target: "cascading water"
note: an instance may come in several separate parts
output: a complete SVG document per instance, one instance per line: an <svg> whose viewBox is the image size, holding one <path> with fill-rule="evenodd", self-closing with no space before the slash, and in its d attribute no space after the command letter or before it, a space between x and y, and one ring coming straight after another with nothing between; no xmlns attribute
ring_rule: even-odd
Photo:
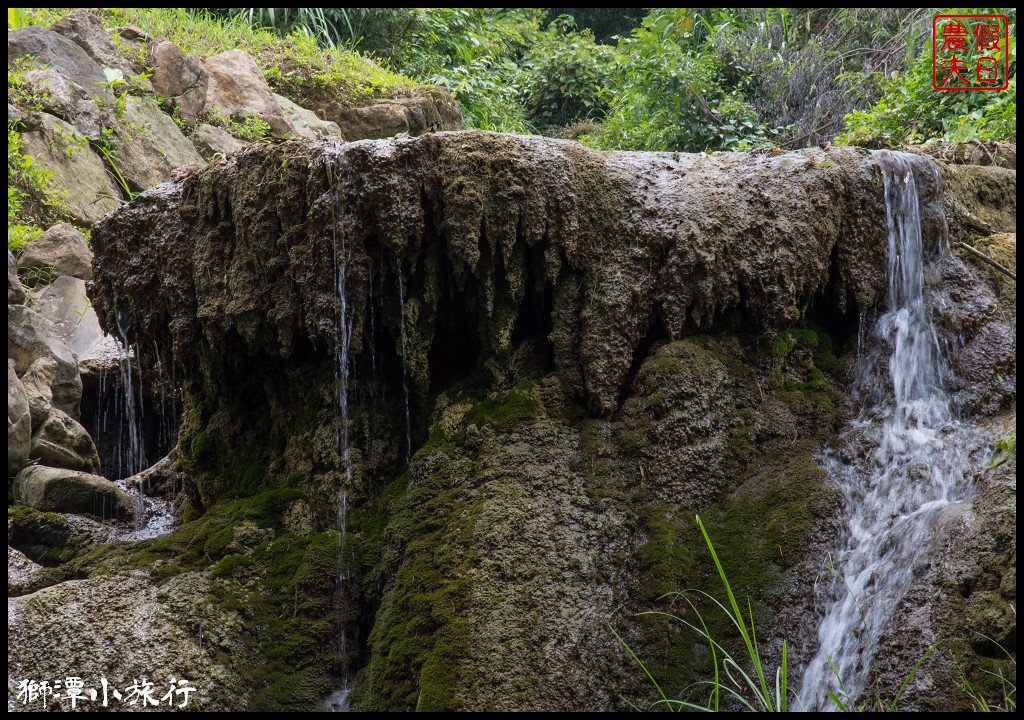
<svg viewBox="0 0 1024 720"><path fill-rule="evenodd" d="M352 478L348 408L348 395L350 371L349 353L353 326L353 312L349 307L346 289L346 279L349 257L340 246L337 234L337 217L335 216L334 230L335 283L338 305L338 315L335 331L335 366L336 448L339 466L339 484L337 501L338 563L336 590L340 606L343 601L349 566L345 545L347 526L347 494ZM351 690L347 643L347 629L343 620L339 620L338 645L341 667L341 685L326 699L326 709L335 712L344 712L349 710L348 697ZM337 211L338 199L335 194L332 207Z"/></svg>
<svg viewBox="0 0 1024 720"><path fill-rule="evenodd" d="M964 499L969 429L956 420L942 380L948 369L929 313L925 283L926 257L914 167L921 172L935 172L922 158L902 153L877 152L876 156L883 178L888 226L888 310L874 323L872 347L858 359L853 399L860 401L863 409L841 434L837 449L826 454L823 465L844 495L847 520L831 570L837 579L818 600L830 604L819 628L819 650L805 668L796 708L803 710L838 709L826 696L829 688L841 696L838 677L852 701L864 691L880 637L898 603L920 573L916 570L936 543L934 528L947 508Z"/></svg>
<svg viewBox="0 0 1024 720"><path fill-rule="evenodd" d="M134 356L138 364L138 353L133 351L129 344L124 316L118 311L117 316L117 329L120 339L117 343L118 351L118 366L120 378L120 391L123 433L119 434L119 443L124 442L123 446L118 448L118 477L125 478L133 476L148 467L142 427L143 395L141 365L133 372L132 361ZM145 492L141 482L137 488L137 502L136 523L141 526L145 513Z"/></svg>

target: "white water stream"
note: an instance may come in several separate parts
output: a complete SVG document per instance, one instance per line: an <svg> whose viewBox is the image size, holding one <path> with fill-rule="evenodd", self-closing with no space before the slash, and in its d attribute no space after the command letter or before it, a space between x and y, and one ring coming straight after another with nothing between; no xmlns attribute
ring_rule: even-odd
<svg viewBox="0 0 1024 720"><path fill-rule="evenodd" d="M819 650L806 667L795 708L801 710L838 710L826 694L830 690L842 697L839 678L853 701L866 689L877 645L900 601L917 577L936 541L934 529L946 509L964 499L969 429L956 420L942 380L949 370L927 308L925 282L927 257L914 172L935 172L926 159L903 153L875 153L883 177L888 227L888 309L874 324L871 349L862 356L855 372L854 395L864 408L840 435L839 447L824 458L825 468L844 494L846 524L829 570L838 579L820 600L830 604L819 628Z"/></svg>

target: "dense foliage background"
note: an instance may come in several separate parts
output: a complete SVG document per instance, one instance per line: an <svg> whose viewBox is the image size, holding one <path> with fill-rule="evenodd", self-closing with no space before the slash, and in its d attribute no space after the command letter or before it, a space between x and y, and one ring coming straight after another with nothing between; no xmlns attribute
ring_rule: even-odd
<svg viewBox="0 0 1024 720"><path fill-rule="evenodd" d="M94 10L108 27L134 25L154 37L167 37L188 53L206 56L240 47L252 54L272 89L310 105L326 95L357 105L410 92L418 84L440 84L454 93L468 128L549 135L575 139L599 149L699 151L805 147L828 141L883 147L933 141L1016 141L1016 9L684 8L108 8ZM1010 45L995 52L1009 56L1009 88L999 92L936 92L932 87L931 18L937 13L1002 13L1009 17ZM50 191L48 172L23 152L19 126L8 121L8 193L9 247L20 247L61 215L62 199ZM23 68L16 62L8 67L8 105L30 112L40 104L24 81ZM49 25L71 11L67 8L9 8L8 29L31 24ZM258 138L267 128L231 125L226 118L207 118L246 141ZM130 77L117 92L136 92ZM146 58L132 57L144 77Z"/></svg>
<svg viewBox="0 0 1024 720"><path fill-rule="evenodd" d="M323 43L356 49L416 80L444 85L456 93L469 127L570 136L600 148L694 151L749 148L769 144L797 148L832 139L871 145L893 145L931 140L1015 139L1015 9L687 8L578 8L263 8L234 8L210 12L288 33L312 34ZM1003 13L1010 17L1010 88L1003 92L935 92L931 85L931 18L936 12Z"/></svg>

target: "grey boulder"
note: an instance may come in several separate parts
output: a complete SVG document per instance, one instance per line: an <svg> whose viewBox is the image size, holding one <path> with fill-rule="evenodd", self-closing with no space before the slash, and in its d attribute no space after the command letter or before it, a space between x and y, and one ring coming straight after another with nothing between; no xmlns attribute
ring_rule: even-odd
<svg viewBox="0 0 1024 720"><path fill-rule="evenodd" d="M97 450L93 441L84 427L65 413L55 408L51 408L49 416L32 437L29 457L47 466L96 473L100 468L100 462Z"/></svg>
<svg viewBox="0 0 1024 720"><path fill-rule="evenodd" d="M29 453L31 429L31 421L28 400L24 389L15 371L13 362L9 360L8 365L8 473L9 477L16 475L27 462Z"/></svg>
<svg viewBox="0 0 1024 720"><path fill-rule="evenodd" d="M23 273L31 286L40 281L44 282L63 276L69 276L83 280L93 279L92 263L93 255L83 234L71 224L61 223L51 227L26 246L18 261L18 269L31 271Z"/></svg>
<svg viewBox="0 0 1024 720"><path fill-rule="evenodd" d="M32 465L21 470L15 479L14 494L16 502L44 511L89 514L102 518L133 517L135 510L135 502L126 492L105 478L85 472Z"/></svg>

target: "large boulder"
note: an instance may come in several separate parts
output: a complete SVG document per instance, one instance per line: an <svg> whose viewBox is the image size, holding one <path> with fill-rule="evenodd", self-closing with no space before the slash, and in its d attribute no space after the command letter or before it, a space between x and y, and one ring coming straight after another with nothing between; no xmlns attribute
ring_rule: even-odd
<svg viewBox="0 0 1024 720"><path fill-rule="evenodd" d="M150 99L129 97L126 104L125 121L120 131L120 140L115 155L120 171L134 190L144 190L171 179L172 171L179 167L201 162L202 158L171 117L167 115Z"/></svg>
<svg viewBox="0 0 1024 720"><path fill-rule="evenodd" d="M157 699L167 692L169 678L184 679L196 691L188 694L187 710L230 711L244 705L252 688L253 669L263 667L265 660L252 646L252 624L243 611L216 600L212 586L223 593L224 579L212 582L204 571L187 572L156 583L147 571L123 571L64 582L10 600L8 617L9 665L12 677L64 677L70 664L82 678L125 678L121 690L145 667ZM64 697L50 704L70 711L69 701ZM110 697L112 707L131 708ZM24 709L42 709L41 700ZM186 695L177 695L174 703L179 706Z"/></svg>
<svg viewBox="0 0 1024 720"><path fill-rule="evenodd" d="M84 427L65 413L55 408L51 408L49 416L31 438L30 458L46 466L94 473L100 470L100 462L97 450L93 441Z"/></svg>
<svg viewBox="0 0 1024 720"><path fill-rule="evenodd" d="M206 99L206 110L240 120L244 115L254 116L268 123L277 135L297 135L297 130L287 118L271 92L262 73L251 56L243 50L233 50L204 59L203 66L208 74L208 85Z"/></svg>
<svg viewBox="0 0 1024 720"><path fill-rule="evenodd" d="M217 154L226 155L242 148L245 143L218 127L206 124L202 124L195 129L191 137L193 143L200 154L205 158L210 158Z"/></svg>
<svg viewBox="0 0 1024 720"><path fill-rule="evenodd" d="M136 502L123 490L105 478L85 472L47 467L39 465L31 465L19 471L14 484L14 495L17 502L43 511L90 514L104 519L130 517L135 514Z"/></svg>
<svg viewBox="0 0 1024 720"><path fill-rule="evenodd" d="M40 511L24 505L15 505L8 508L7 534L9 547L21 552L30 560L45 566L58 565L85 554L94 546L111 542L112 532L111 525L86 515L66 514ZM65 579L58 574L58 579Z"/></svg>
<svg viewBox="0 0 1024 720"><path fill-rule="evenodd" d="M109 104L113 102L113 95L105 85L107 79L102 68L82 47L63 35L41 26L34 25L8 31L8 57L10 62L17 58L28 58L34 66L55 68L71 81L82 88L91 90L92 94L101 98L101 102Z"/></svg>
<svg viewBox="0 0 1024 720"><path fill-rule="evenodd" d="M9 304L19 304L25 300L25 293L18 275L18 263L11 250L8 250L8 300Z"/></svg>
<svg viewBox="0 0 1024 720"><path fill-rule="evenodd" d="M18 264L19 269L32 271L25 273L27 283L33 285L40 281L44 282L64 276L86 280L92 280L92 253L83 234L71 224L61 223L51 227L26 246L19 257Z"/></svg>
<svg viewBox="0 0 1024 720"><path fill-rule="evenodd" d="M164 39L158 39L149 43L147 54L147 62L153 69L152 83L157 93L168 100L172 108L176 108L182 121L189 125L193 125L204 108L209 81L207 72L198 57L184 53L171 41Z"/></svg>
<svg viewBox="0 0 1024 720"><path fill-rule="evenodd" d="M39 129L22 133L25 153L32 156L38 166L53 173L48 187L57 194L66 197L66 209L76 222L84 226L90 226L106 214L121 205L121 192L101 158L89 147L85 137L79 134L71 124L46 113L39 113Z"/></svg>
<svg viewBox="0 0 1024 720"><path fill-rule="evenodd" d="M329 137L335 137L343 139L341 130L335 122L322 120L312 111L300 106L283 96L275 93L273 96L289 121L292 123L298 136L309 139L317 139Z"/></svg>
<svg viewBox="0 0 1024 720"><path fill-rule="evenodd" d="M8 317L8 354L19 374L24 374L39 358L53 361L52 372L48 385L52 393L52 405L74 417L78 418L82 391L82 385L75 356L68 345L59 338L51 323L30 308L23 306L9 306Z"/></svg>
<svg viewBox="0 0 1024 720"><path fill-rule="evenodd" d="M36 96L41 97L41 109L69 123L93 142L99 142L102 137L102 127L113 124L113 113L109 107L100 105L95 96L94 88L86 89L76 83L54 66L31 69L25 73L25 80Z"/></svg>
<svg viewBox="0 0 1024 720"><path fill-rule="evenodd" d="M28 400L24 389L15 371L13 361L8 361L8 474L10 478L16 475L27 462L29 453L31 430L31 421Z"/></svg>
<svg viewBox="0 0 1024 720"><path fill-rule="evenodd" d="M51 388L57 368L57 362L52 357L38 357L23 374L20 379L26 395L30 411L32 423L32 433L36 433L54 410L52 403L53 399L53 392Z"/></svg>
<svg viewBox="0 0 1024 720"><path fill-rule="evenodd" d="M64 36L82 48L85 52L99 67L120 70L125 77L135 73L130 63L118 50L111 38L110 34L96 16L84 10L76 10L53 25L51 30ZM144 88L150 84L145 81Z"/></svg>
<svg viewBox="0 0 1024 720"><path fill-rule="evenodd" d="M62 276L49 285L37 288L32 293L32 304L39 314L50 321L60 337L65 341L79 360L104 337L94 310L87 296L86 283L77 277Z"/></svg>
<svg viewBox="0 0 1024 720"><path fill-rule="evenodd" d="M438 88L432 88L421 94L406 98L380 100L370 105L349 109L326 116L336 121L344 138L348 140L365 139L379 139L405 134L414 136L433 131L462 130L463 122L458 105L448 91Z"/></svg>

